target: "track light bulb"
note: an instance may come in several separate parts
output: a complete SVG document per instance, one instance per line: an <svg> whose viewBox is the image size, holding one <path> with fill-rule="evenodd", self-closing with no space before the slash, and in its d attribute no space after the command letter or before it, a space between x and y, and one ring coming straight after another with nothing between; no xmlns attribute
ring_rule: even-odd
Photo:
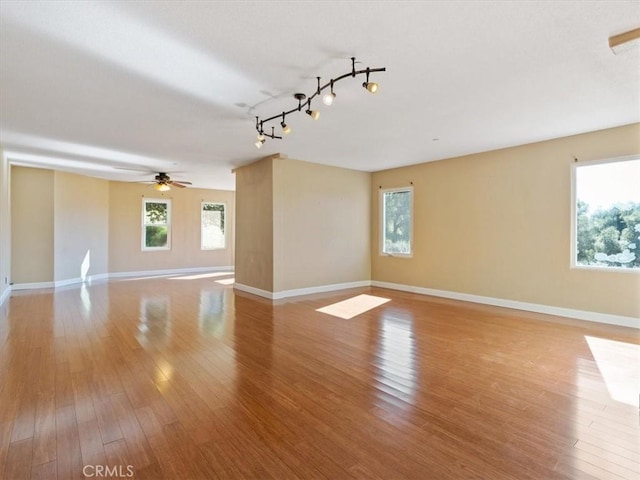
<svg viewBox="0 0 640 480"><path fill-rule="evenodd" d="M264 142L265 140L265 136L261 133L260 132L257 136L257 140L261 142Z"/></svg>
<svg viewBox="0 0 640 480"><path fill-rule="evenodd" d="M291 127L290 127L283 121L282 123L281 121L282 130L283 134L288 135L291 131Z"/></svg>
<svg viewBox="0 0 640 480"><path fill-rule="evenodd" d="M334 100L336 96L335 93L331 92L323 95L322 100L325 105L330 106L332 105Z"/></svg>
<svg viewBox="0 0 640 480"><path fill-rule="evenodd" d="M307 109L305 113L307 113L312 119L317 120L320 116L320 112L316 110L311 110Z"/></svg>
<svg viewBox="0 0 640 480"><path fill-rule="evenodd" d="M361 85L371 93L374 94L378 91L379 86L377 83L373 82L366 82Z"/></svg>
<svg viewBox="0 0 640 480"><path fill-rule="evenodd" d="M158 183L153 187L158 191L164 192L170 190L170 186L168 184L162 183Z"/></svg>
<svg viewBox="0 0 640 480"><path fill-rule="evenodd" d="M254 145L259 149L262 147L265 142L264 136L260 141L260 139L256 141Z"/></svg>

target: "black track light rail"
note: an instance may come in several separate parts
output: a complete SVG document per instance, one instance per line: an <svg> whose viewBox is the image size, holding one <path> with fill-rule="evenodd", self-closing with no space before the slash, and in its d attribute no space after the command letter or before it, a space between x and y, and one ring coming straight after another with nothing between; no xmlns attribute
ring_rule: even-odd
<svg viewBox="0 0 640 480"><path fill-rule="evenodd" d="M310 109L312 100L321 94L321 92L327 88L332 88L335 83L348 77L355 77L358 75L366 74L368 83L370 73L381 72L385 72L387 68L369 68L358 70L355 69L355 57L351 57L352 65L351 71L332 79L324 85L320 86L320 77L316 77L318 82L318 86L315 92L311 95L307 97L303 94L296 94L295 96L299 102L298 106L288 111L283 112L261 120L256 116L256 129L259 134L274 139L282 139L283 137L275 135L273 125L271 134L265 133L263 129L265 123L278 119L282 119L283 124L286 116L296 112L302 111L304 107ZM307 98L304 103L301 101Z"/></svg>

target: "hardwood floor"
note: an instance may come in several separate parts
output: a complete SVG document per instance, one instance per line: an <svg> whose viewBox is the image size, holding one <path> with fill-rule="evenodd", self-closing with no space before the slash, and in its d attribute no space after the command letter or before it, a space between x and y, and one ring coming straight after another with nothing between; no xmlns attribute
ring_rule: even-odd
<svg viewBox="0 0 640 480"><path fill-rule="evenodd" d="M640 474L638 387L638 331L374 288L365 288L274 303L232 290L231 275L216 274L113 281L87 286L14 294L0 310L0 477L8 479L140 478L215 479L533 479L637 479ZM363 293L391 300L348 320L315 310Z"/></svg>

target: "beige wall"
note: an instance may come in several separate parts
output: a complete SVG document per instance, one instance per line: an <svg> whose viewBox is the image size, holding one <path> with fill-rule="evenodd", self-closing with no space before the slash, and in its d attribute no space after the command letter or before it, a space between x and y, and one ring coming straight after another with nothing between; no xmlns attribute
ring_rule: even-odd
<svg viewBox="0 0 640 480"><path fill-rule="evenodd" d="M11 171L12 193L11 207L12 211L12 281L17 284L73 280L88 276L108 273L108 181L51 170L12 166ZM83 261L85 268L82 272Z"/></svg>
<svg viewBox="0 0 640 480"><path fill-rule="evenodd" d="M10 210L10 166L1 147L0 150L0 301L4 297L10 287L11 277L11 227L10 223L11 219Z"/></svg>
<svg viewBox="0 0 640 480"><path fill-rule="evenodd" d="M570 175L574 156L585 161L640 153L640 124L370 174L284 159L268 159L237 170L237 282L271 292L367 279L370 264L372 280L632 317L640 316L640 274L609 272L570 268ZM140 241L142 195L161 196L144 185L109 182L108 272L123 272L234 264L234 193L195 189L173 190L167 195L173 198L173 239L171 252L141 252ZM70 205L92 181L76 183L73 176L40 169L12 167L10 185L7 162L3 159L0 172L0 295L4 288L2 281L11 265L11 280L16 283L53 281L55 267L68 257L54 250L54 237L77 253L86 248L66 237L74 217L54 207L54 200ZM414 183L415 209L415 255L411 258L380 257L378 253L378 188L403 186ZM202 200L228 203L228 249L221 251L200 251L199 205ZM361 205L362 183L370 176L369 205ZM55 270L55 280L74 275L75 271ZM92 209L105 198L105 191L99 188ZM73 184L68 196L54 186ZM345 230L349 232L336 244L335 231ZM357 224L370 213L370 227ZM9 214L13 215L11 234L7 226ZM56 225L54 215L64 215ZM100 257L95 268L107 259ZM9 186L12 206L9 212Z"/></svg>
<svg viewBox="0 0 640 480"><path fill-rule="evenodd" d="M82 278L108 273L109 244L108 239L109 181L78 175L56 171L54 177L54 280L59 281Z"/></svg>
<svg viewBox="0 0 640 480"><path fill-rule="evenodd" d="M274 292L370 280L370 255L369 224L370 214L369 193L371 178L370 173L282 158L274 161L273 177L274 203Z"/></svg>
<svg viewBox="0 0 640 480"><path fill-rule="evenodd" d="M11 235L12 257L11 264L12 272L11 279L14 284L28 283L53 282L54 275L54 174L52 170L11 166Z"/></svg>
<svg viewBox="0 0 640 480"><path fill-rule="evenodd" d="M369 218L370 214L369 196L370 174L362 172L292 160L278 154L236 170L237 220L236 283L272 293L368 280L370 276Z"/></svg>
<svg viewBox="0 0 640 480"><path fill-rule="evenodd" d="M495 151L373 173L371 193L372 280L582 310L633 317L640 317L640 277L639 273L594 271L570 268L571 168L575 156L581 161L610 158L640 153L640 125L627 126ZM414 235L415 253L411 259L379 256L379 187L405 186L412 181L414 185Z"/></svg>
<svg viewBox="0 0 640 480"><path fill-rule="evenodd" d="M109 273L115 273L202 267L234 266L234 228L235 194L231 191L226 191L189 188L182 189L174 188L167 192L159 192L143 184L116 182L110 182L109 189ZM141 251L142 197L151 198L171 199L171 249L164 251ZM201 250L200 231L200 210L202 201L226 203L227 209L226 228L227 248L219 250Z"/></svg>
<svg viewBox="0 0 640 480"><path fill-rule="evenodd" d="M233 265L234 236L234 193L199 189L172 190L164 196L172 198L172 249L164 252L141 252L141 222L142 194L157 197L161 194L145 185L114 182L56 171L13 166L12 171L12 281L17 284L73 280L93 275L154 270ZM200 210L202 201L221 202L227 204L227 248L220 250L200 250Z"/></svg>
<svg viewBox="0 0 640 480"><path fill-rule="evenodd" d="M235 278L237 283L269 292L273 292L273 158L267 158L236 170L236 249Z"/></svg>

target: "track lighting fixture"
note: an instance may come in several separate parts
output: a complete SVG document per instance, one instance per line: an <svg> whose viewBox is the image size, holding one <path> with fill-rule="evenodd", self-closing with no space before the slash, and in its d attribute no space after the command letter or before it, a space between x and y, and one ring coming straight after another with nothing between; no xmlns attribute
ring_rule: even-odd
<svg viewBox="0 0 640 480"><path fill-rule="evenodd" d="M370 93L374 94L377 92L378 88L378 84L374 82L367 82L363 84L363 87L367 89Z"/></svg>
<svg viewBox="0 0 640 480"><path fill-rule="evenodd" d="M263 128L263 121L259 121L259 117L256 117L256 130L258 131L257 140L254 144L256 148L260 149L266 141L266 137L274 139L282 139L282 136L276 136L274 132L274 128L272 125L272 130L271 134L264 133ZM284 120L284 113L283 118Z"/></svg>
<svg viewBox="0 0 640 480"><path fill-rule="evenodd" d="M258 120L256 117L256 128L258 132L257 138L255 143L254 144L259 150L265 142L265 137L262 130L262 124L260 123L259 125Z"/></svg>
<svg viewBox="0 0 640 480"><path fill-rule="evenodd" d="M287 135L288 134L291 132L291 128L285 123L285 112L283 112L282 116L282 120L281 125L283 134Z"/></svg>
<svg viewBox="0 0 640 480"><path fill-rule="evenodd" d="M329 92L324 94L322 98L324 104L328 106L331 106L336 96L333 90L333 85L334 81L332 79L330 83L331 91Z"/></svg>
<svg viewBox="0 0 640 480"><path fill-rule="evenodd" d="M296 112L303 111L313 119L316 120L320 117L320 111L311 109L311 101L317 96L322 96L322 101L327 106L332 105L336 97L334 90L334 83L348 77L353 77L364 74L366 75L366 81L362 84L365 89L371 93L376 93L380 87L377 83L368 81L370 74L374 72L385 72L387 68L368 68L360 70L355 69L356 58L351 56L351 71L332 79L324 85L321 85L321 77L317 77L317 87L315 92L308 97L303 93L295 93L294 97L298 102L298 106L292 109L262 120L256 116L256 129L258 133L258 137L255 146L260 149L265 142L267 137L274 139L282 139L282 136L275 136L273 125L271 134L265 134L263 128L265 123L270 122L274 120L281 119L280 124L282 128L282 133L286 135L290 133L291 129L286 122L286 116ZM322 91L328 88L331 90L323 95Z"/></svg>
<svg viewBox="0 0 640 480"><path fill-rule="evenodd" d="M361 85L366 89L371 93L374 94L378 91L379 86L377 83L373 82L369 82L369 77L370 69L366 68L366 81Z"/></svg>
<svg viewBox="0 0 640 480"><path fill-rule="evenodd" d="M316 110L308 110L310 109L306 110L306 113L311 116L312 119L317 120L318 120L320 116L320 112Z"/></svg>
<svg viewBox="0 0 640 480"><path fill-rule="evenodd" d="M311 99L309 99L308 104L308 109L304 112L307 113L312 119L317 120L318 120L320 116L320 112L316 110L311 110Z"/></svg>

